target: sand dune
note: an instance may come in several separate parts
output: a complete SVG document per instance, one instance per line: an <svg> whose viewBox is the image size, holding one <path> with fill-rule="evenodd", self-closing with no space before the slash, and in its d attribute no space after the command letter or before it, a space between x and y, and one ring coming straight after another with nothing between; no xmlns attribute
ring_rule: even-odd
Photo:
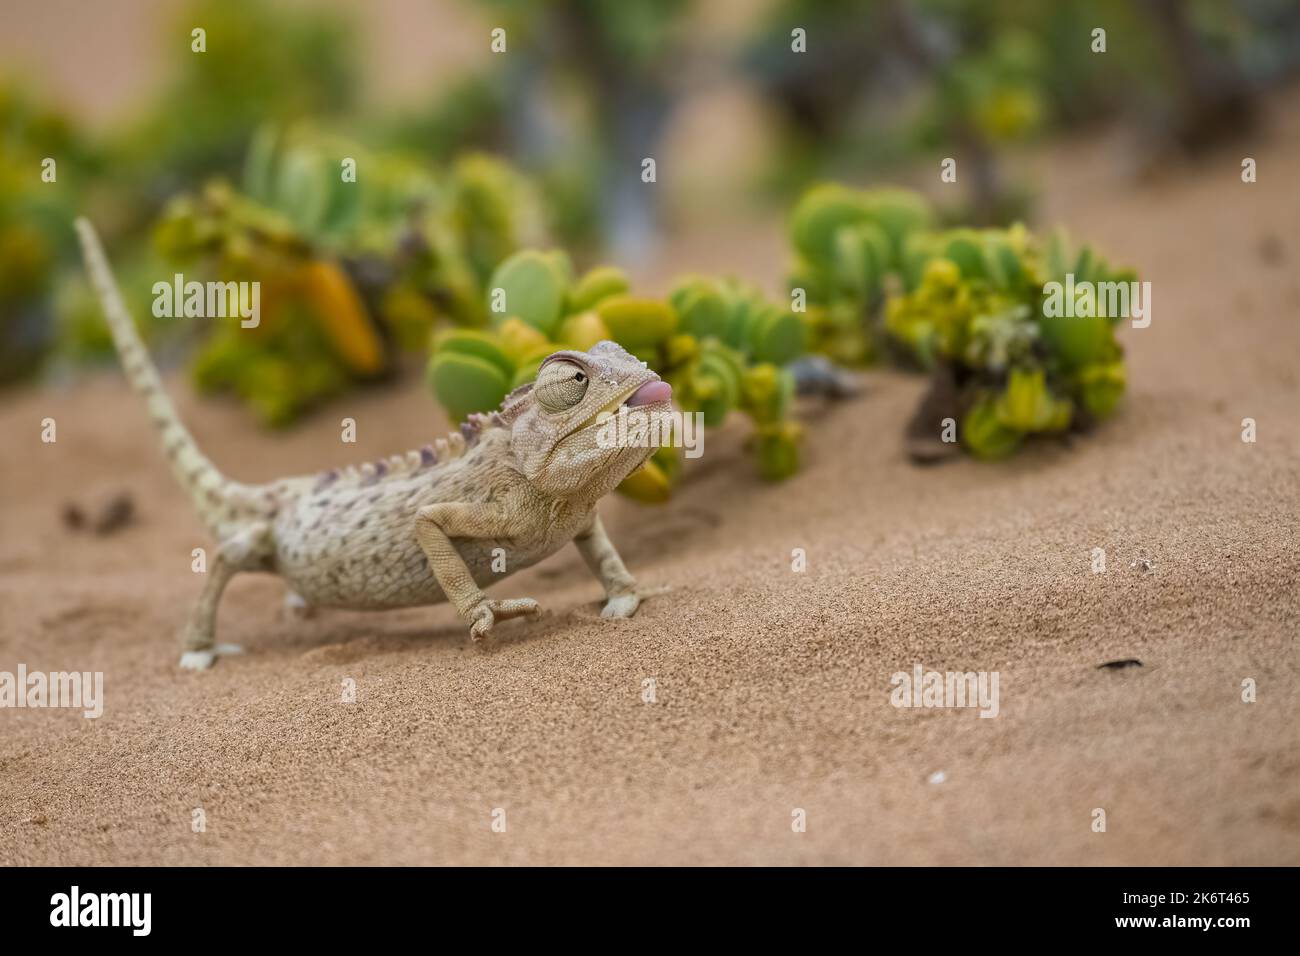
<svg viewBox="0 0 1300 956"><path fill-rule="evenodd" d="M572 550L492 590L542 600L543 618L503 625L480 652L447 607L379 615L331 613L302 624L279 620L280 585L270 578L240 577L225 597L219 627L249 651L200 676L177 671L173 634L198 590L189 550L208 543L165 470L143 411L115 373L68 389L12 394L1 411L0 668L104 670L105 716L94 722L63 711L0 710L0 863L624 863L1300 864L1300 370L1300 151L1294 122L1257 147L1261 182L1243 186L1231 154L1140 187L1096 175L1099 153L1079 144L1042 157L1046 211L1153 282L1153 327L1125 333L1132 388L1122 412L1093 435L992 466L966 461L920 471L904 460L900 428L921 387L913 378L878 372L861 400L825 411L809 408L805 471L777 488L752 478L737 425L715 434L672 504L656 511L615 499L604 509L612 536L644 581L674 588L625 623L599 620L598 588ZM183 412L206 451L237 478L264 479L414 447L446 427L418 385L347 399L283 438L255 432L237 408L197 401L173 378ZM918 665L940 671L998 671L1000 715L890 706L890 676ZM72 534L60 525L61 504L126 488L136 497L140 521L109 538ZM770 257L748 245L730 270L768 282L781 266L779 225L770 223ZM336 422L345 413L359 420L359 446L339 445ZM679 243L683 265L693 247L729 248L700 233ZM39 421L57 419L58 443L39 443ZM1257 420L1258 442L1240 441L1242 418ZM1107 550L1107 572L1091 573L1092 548ZM356 680L357 703L340 703L344 678ZM806 549L807 571L791 571L791 549ZM1241 701L1243 679L1256 680L1258 701ZM1143 665L1110 671L1097 665L1132 657ZM507 832L492 832L493 809L505 808ZM1106 810L1107 832L1092 832L1094 808ZM205 811L207 832L191 832L193 809ZM807 832L792 832L794 810L806 810ZM642 702L644 679L655 678L656 702Z"/></svg>

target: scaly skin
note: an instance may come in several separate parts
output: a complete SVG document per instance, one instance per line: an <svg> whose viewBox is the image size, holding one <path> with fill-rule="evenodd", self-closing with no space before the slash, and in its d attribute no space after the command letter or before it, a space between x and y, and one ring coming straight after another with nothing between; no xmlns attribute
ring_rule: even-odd
<svg viewBox="0 0 1300 956"><path fill-rule="evenodd" d="M451 602L478 642L502 619L538 613L538 603L530 598L492 599L481 587L542 560L572 540L605 589L604 617L631 617L644 596L605 534L595 504L648 458L653 448L601 448L596 438L598 413L627 403L653 414L669 411L671 388L617 344L603 341L587 352L558 352L546 360L536 382L514 390L495 414L472 416L460 431L421 449L362 467L252 486L225 478L199 450L178 417L125 308L97 236L88 221L78 220L77 227L90 276L101 300L128 380L144 396L175 474L218 544L203 591L181 633L183 668L202 669L238 647L215 642L215 617L221 594L232 576L244 570L280 574L289 586L287 607L301 615L316 607L383 609ZM505 560L504 571L493 570L494 556Z"/></svg>

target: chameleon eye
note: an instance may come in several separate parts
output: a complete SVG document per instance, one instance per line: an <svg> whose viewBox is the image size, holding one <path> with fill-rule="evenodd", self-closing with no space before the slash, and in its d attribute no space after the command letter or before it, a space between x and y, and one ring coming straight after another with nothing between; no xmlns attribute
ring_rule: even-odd
<svg viewBox="0 0 1300 956"><path fill-rule="evenodd" d="M572 408L580 402L584 395L588 384L588 376L576 363L565 361L552 361L543 367L538 376L535 388L535 394L542 407L548 411L559 412Z"/></svg>

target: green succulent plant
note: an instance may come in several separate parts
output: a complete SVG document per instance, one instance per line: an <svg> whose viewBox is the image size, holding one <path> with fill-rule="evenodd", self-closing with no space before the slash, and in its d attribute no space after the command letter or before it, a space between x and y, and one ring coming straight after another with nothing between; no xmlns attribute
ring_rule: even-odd
<svg viewBox="0 0 1300 956"><path fill-rule="evenodd" d="M879 356L879 312L887 291L904 277L912 237L931 226L934 214L921 196L901 189L856 190L830 182L813 187L803 194L791 214L789 233L797 257L790 280L792 297L805 296L813 349L845 365L865 365Z"/></svg>
<svg viewBox="0 0 1300 956"><path fill-rule="evenodd" d="M463 325L485 324L489 315L480 291L497 264L514 247L519 211L528 207L523 183L509 167L485 156L465 156L440 175L401 155L373 153L352 142L305 129L281 130L266 126L252 140L239 188L217 180L197 192L172 198L155 229L155 245L168 261L228 280L258 280L262 287L262 328L249 330L232 323L217 324L206 337L195 360L195 381L202 390L229 390L244 398L267 424L285 424L322 398L393 371L400 350L423 351L439 316ZM296 363L284 368L283 355L290 341L298 351ZM355 162L355 177L345 175L348 160Z"/></svg>
<svg viewBox="0 0 1300 956"><path fill-rule="evenodd" d="M888 188L861 190L826 182L808 189L793 208L788 229L796 260L790 282L793 299L806 295L809 348L837 363L851 365L886 358L910 368L930 371L935 380L908 431L937 432L934 411L949 406L943 416L959 420L962 445L979 458L1000 458L1016 450L1026 436L1083 428L1112 413L1126 387L1122 352L1114 337L1116 318L1088 314L1086 294L1078 302L1084 315L1057 315L1045 306L1047 283L1071 280L1085 290L1136 279L1133 271L1114 269L1087 246L1074 249L1060 233L1038 241L1019 223L1004 229L935 228L936 217L924 199L907 191ZM679 311L692 322L726 331L719 299L704 287L677 302ZM917 458L936 458L933 447L916 451Z"/></svg>
<svg viewBox="0 0 1300 956"><path fill-rule="evenodd" d="M952 398L962 445L978 458L993 459L1009 456L1030 435L1059 433L1088 426L1114 412L1126 382L1122 351L1113 333L1120 317L1084 314L1055 316L1045 306L1046 284L1067 279L1077 283L1133 282L1133 271L1113 269L1087 246L1072 251L1063 236L1056 233L1045 242L1036 241L1021 225L1002 230L955 230L911 235L905 255L909 292L890 298L885 307L885 329L899 349L918 367L935 370L941 380L959 385Z"/></svg>
<svg viewBox="0 0 1300 956"><path fill-rule="evenodd" d="M79 289L89 291L85 283L59 281L76 255L70 221L87 197L86 183L102 159L64 114L39 98L24 85L8 78L0 79L0 384L34 374L47 352L57 344L69 355L98 355L104 342L84 326L69 324L57 329L51 304L54 297L68 299Z"/></svg>

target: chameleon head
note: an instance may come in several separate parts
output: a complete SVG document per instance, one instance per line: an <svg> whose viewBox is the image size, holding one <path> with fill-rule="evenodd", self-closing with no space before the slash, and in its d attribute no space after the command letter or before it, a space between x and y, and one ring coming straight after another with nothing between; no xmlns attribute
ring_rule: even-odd
<svg viewBox="0 0 1300 956"><path fill-rule="evenodd" d="M635 430L617 428L609 419L620 415L625 406L628 415L661 416L671 412L671 387L643 363L612 341L599 342L588 351L559 351L545 358L533 385L508 398L502 412L511 426L511 447L526 477L542 493L565 497L581 494L593 504L640 466L656 450L642 441L626 440Z"/></svg>

